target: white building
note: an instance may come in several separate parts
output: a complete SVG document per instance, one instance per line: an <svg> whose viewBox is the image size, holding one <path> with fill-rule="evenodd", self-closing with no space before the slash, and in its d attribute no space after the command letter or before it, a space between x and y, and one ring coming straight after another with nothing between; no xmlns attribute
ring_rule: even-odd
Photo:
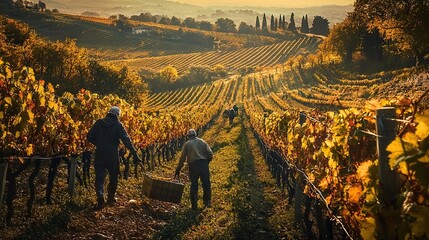
<svg viewBox="0 0 429 240"><path fill-rule="evenodd" d="M146 33L150 31L150 29L146 27L132 27L132 34L139 34Z"/></svg>

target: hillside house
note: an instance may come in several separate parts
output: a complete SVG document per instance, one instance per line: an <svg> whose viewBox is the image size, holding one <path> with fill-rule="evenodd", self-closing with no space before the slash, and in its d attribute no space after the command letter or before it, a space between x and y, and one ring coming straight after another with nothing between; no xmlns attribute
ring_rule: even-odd
<svg viewBox="0 0 429 240"><path fill-rule="evenodd" d="M132 34L140 34L147 33L152 30L146 27L132 27Z"/></svg>

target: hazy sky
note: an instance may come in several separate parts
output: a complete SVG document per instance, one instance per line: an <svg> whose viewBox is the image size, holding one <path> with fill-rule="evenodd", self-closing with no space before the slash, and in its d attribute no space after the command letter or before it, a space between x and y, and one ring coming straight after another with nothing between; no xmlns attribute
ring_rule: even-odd
<svg viewBox="0 0 429 240"><path fill-rule="evenodd" d="M337 5L346 5L353 4L355 0L320 0L316 1L312 0L171 0L174 1L198 5L210 5L217 6L221 5L232 6L254 6L277 7L302 7L315 6L336 4Z"/></svg>

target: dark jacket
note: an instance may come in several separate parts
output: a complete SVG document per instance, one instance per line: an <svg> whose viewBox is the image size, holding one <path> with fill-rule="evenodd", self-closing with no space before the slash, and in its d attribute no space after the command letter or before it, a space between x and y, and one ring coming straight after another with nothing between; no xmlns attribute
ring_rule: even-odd
<svg viewBox="0 0 429 240"><path fill-rule="evenodd" d="M87 140L96 146L96 148L94 164L99 165L103 165L107 167L119 167L119 156L118 152L119 140L121 140L126 147L130 150L133 155L136 155L136 150L131 141L123 125L118 119L116 115L108 113L106 117L98 120L95 123L89 131L87 135Z"/></svg>

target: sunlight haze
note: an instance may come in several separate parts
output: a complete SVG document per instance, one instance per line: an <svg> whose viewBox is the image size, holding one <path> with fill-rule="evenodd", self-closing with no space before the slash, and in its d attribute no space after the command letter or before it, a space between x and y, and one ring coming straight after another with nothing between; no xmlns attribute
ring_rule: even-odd
<svg viewBox="0 0 429 240"><path fill-rule="evenodd" d="M192 4L197 5L204 5L219 6L223 5L228 6L252 6L275 7L307 7L312 6L331 5L335 4L336 5L349 5L355 2L352 0L322 0L318 1L302 0L277 1L255 0L219 0L215 1L209 0L178 0L177 2Z"/></svg>

